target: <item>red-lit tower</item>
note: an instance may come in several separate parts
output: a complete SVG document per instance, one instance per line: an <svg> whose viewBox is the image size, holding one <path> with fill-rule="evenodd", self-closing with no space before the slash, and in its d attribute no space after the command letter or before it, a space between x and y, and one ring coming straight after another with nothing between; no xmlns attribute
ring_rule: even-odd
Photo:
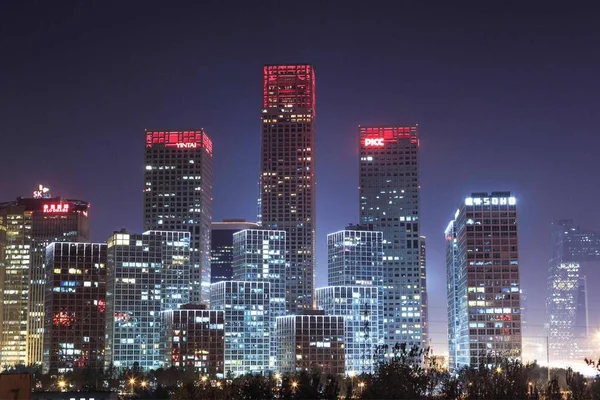
<svg viewBox="0 0 600 400"><path fill-rule="evenodd" d="M52 242L89 242L89 228L88 221L89 203L85 201L52 197L49 192L36 191L33 198L19 198L15 201L0 204L0 366L19 364L41 364L42 357L46 276L44 266L47 245Z"/></svg>
<svg viewBox="0 0 600 400"><path fill-rule="evenodd" d="M190 231L191 267L190 275L191 285L190 301L195 304L208 303L210 298L209 289L211 280L210 257L210 245L213 191L212 142L204 130L170 131L146 131L144 207L144 230L173 231Z"/></svg>
<svg viewBox="0 0 600 400"><path fill-rule="evenodd" d="M418 172L418 138L416 126L394 126L392 127L359 127L359 146L360 150L359 171L359 199L361 224L373 224L374 230L383 232L384 308L384 328L386 344L405 343L410 346L415 345L422 346L423 332L425 326L422 287L426 283L421 265L425 262L420 252L422 241L420 237L420 215L419 204L420 192Z"/></svg>
<svg viewBox="0 0 600 400"><path fill-rule="evenodd" d="M289 266L286 278L286 311L293 313L299 310L312 308L315 276L315 167L314 153L315 133L315 76L313 66L304 64L293 65L266 65L263 70L262 144L261 165L261 190L262 224L264 229L286 230L287 244L287 255Z"/></svg>

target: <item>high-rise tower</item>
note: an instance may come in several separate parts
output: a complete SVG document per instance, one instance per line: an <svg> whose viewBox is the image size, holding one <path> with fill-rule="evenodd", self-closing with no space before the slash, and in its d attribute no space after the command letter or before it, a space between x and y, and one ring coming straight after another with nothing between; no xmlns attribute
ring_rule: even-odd
<svg viewBox="0 0 600 400"><path fill-rule="evenodd" d="M286 279L286 311L293 313L300 309L312 308L315 276L315 164L314 155L315 133L315 74L312 66L303 64L293 65L268 65L263 68L262 138L261 145L261 222L264 229L285 230L287 242L287 255L290 266Z"/></svg>
<svg viewBox="0 0 600 400"><path fill-rule="evenodd" d="M593 271L591 262L595 268L600 261L600 232L582 228L578 226L571 220L559 220L552 223L551 242L551 251L549 266L547 309L547 318L550 354L550 359L555 362L564 360L581 359L586 356L586 340L589 335L587 285L586 275Z"/></svg>
<svg viewBox="0 0 600 400"><path fill-rule="evenodd" d="M359 172L360 219L362 224L372 224L373 229L383 233L383 274L385 342L390 346L399 343L405 343L409 346L422 345L424 320L422 313L422 291L420 243L420 228L418 160L418 138L416 125L405 127L359 127L359 147L360 151Z"/></svg>
<svg viewBox="0 0 600 400"><path fill-rule="evenodd" d="M83 242L89 240L89 227L88 222L89 202L50 196L48 189L40 187L39 191L34 192L34 198L19 198L15 201L0 204L0 363L2 367L17 364L37 364L42 362L46 276L44 265L47 245L52 242Z"/></svg>
<svg viewBox="0 0 600 400"><path fill-rule="evenodd" d="M191 270L190 276L192 289L189 300L193 303L209 302L211 277L210 256L211 225L213 193L212 142L203 129L186 131L146 131L144 207L144 230L173 230L190 232Z"/></svg>
<svg viewBox="0 0 600 400"><path fill-rule="evenodd" d="M467 365L476 366L489 357L498 357L521 358L522 349L520 289L516 198L509 192L494 192L490 193L474 193L466 199L457 211L446 232L447 253L449 338L449 368L455 370Z"/></svg>

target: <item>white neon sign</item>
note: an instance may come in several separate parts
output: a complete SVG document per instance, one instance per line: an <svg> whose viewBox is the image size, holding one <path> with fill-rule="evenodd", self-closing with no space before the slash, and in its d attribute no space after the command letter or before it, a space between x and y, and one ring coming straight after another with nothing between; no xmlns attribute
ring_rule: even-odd
<svg viewBox="0 0 600 400"><path fill-rule="evenodd" d="M364 143L365 147L380 147L384 146L384 139L382 138L365 138Z"/></svg>
<svg viewBox="0 0 600 400"><path fill-rule="evenodd" d="M468 196L465 200L465 205L469 206L488 205L516 205L516 197L485 197L481 198L479 197L473 198Z"/></svg>
<svg viewBox="0 0 600 400"><path fill-rule="evenodd" d="M43 186L44 185L39 185L37 190L33 192L33 198L44 198L49 197L49 191L50 189Z"/></svg>

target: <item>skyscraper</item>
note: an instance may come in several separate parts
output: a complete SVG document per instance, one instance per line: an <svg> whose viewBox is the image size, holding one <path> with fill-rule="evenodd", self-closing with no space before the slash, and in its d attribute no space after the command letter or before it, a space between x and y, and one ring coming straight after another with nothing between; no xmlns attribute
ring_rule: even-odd
<svg viewBox="0 0 600 400"><path fill-rule="evenodd" d="M468 365L476 365L490 357L500 357L521 358L522 348L518 234L517 230L518 226L516 200L510 192L493 192L491 193L474 193L466 199L457 211L446 232L447 254L449 338L450 362L449 366L452 371Z"/></svg>
<svg viewBox="0 0 600 400"><path fill-rule="evenodd" d="M144 230L190 231L191 269L191 303L208 302L211 278L210 259L210 244L213 192L212 142L203 129L186 131L146 131L144 207Z"/></svg>
<svg viewBox="0 0 600 400"><path fill-rule="evenodd" d="M589 321L587 284L586 275L593 272L591 266L597 266L600 261L600 232L582 228L575 225L573 220L559 220L552 223L551 242L551 251L549 266L547 309L547 318L550 353L551 361L578 359L585 357L586 340L589 333Z"/></svg>
<svg viewBox="0 0 600 400"><path fill-rule="evenodd" d="M359 187L360 219L362 224L372 224L373 229L383 233L384 320L385 330L385 342L390 346L400 343L405 343L409 346L422 345L424 321L422 313L422 291L420 243L420 215L419 202L420 194L418 160L418 138L416 125L408 127L359 127Z"/></svg>
<svg viewBox="0 0 600 400"><path fill-rule="evenodd" d="M89 241L89 228L88 221L89 203L83 201L51 196L49 190L45 189L34 192L34 198L19 198L15 201L0 203L0 322L0 366L41 363L43 342L45 290L46 278L44 266L47 245L52 242L80 242Z"/></svg>
<svg viewBox="0 0 600 400"><path fill-rule="evenodd" d="M383 324L383 232L373 231L371 226L353 226L327 235L328 252L328 286L316 290L316 306L330 315L344 316L345 340L345 370L348 375L374 372L373 356L376 345L383 344L384 329Z"/></svg>
<svg viewBox="0 0 600 400"><path fill-rule="evenodd" d="M294 65L268 65L263 68L262 138L261 143L261 222L264 229L285 230L287 242L287 256L290 265L286 280L286 310L292 313L300 309L312 308L315 276L315 231L316 227L315 198L315 163L314 156L315 134L315 78L313 66L295 63Z"/></svg>
<svg viewBox="0 0 600 400"><path fill-rule="evenodd" d="M421 313L423 322L423 326L422 330L423 334L423 346L427 347L431 344L431 339L429 335L428 306L427 282L426 241L426 236L420 236L420 264L421 274L420 272L421 280Z"/></svg>
<svg viewBox="0 0 600 400"><path fill-rule="evenodd" d="M47 279L45 301L45 314L43 368L51 374L61 374L85 367L100 371L104 369L104 360L106 317L106 277L107 249L106 244L96 243L52 243L47 247L46 260L46 273Z"/></svg>
<svg viewBox="0 0 600 400"><path fill-rule="evenodd" d="M245 229L254 229L258 228L258 224L244 220L236 219L227 219L220 222L211 222L211 283L232 280L233 276L232 264L233 262L233 234Z"/></svg>
<svg viewBox="0 0 600 400"><path fill-rule="evenodd" d="M247 229L238 232L233 235L234 244L233 249L233 277L235 281L258 282L266 282L270 283L269 307L271 328L270 365L271 371L276 369L276 345L275 341L276 329L276 317L286 315L285 300L286 278L286 236L285 231Z"/></svg>
<svg viewBox="0 0 600 400"><path fill-rule="evenodd" d="M165 332L160 312L177 309L189 302L190 272L190 233L174 231L149 231L142 234L131 234L125 231L113 233L107 242L107 314L114 317L107 318L106 331L107 340L105 357L106 365L112 364L116 367L131 367L135 361L143 369L154 369L165 365Z"/></svg>

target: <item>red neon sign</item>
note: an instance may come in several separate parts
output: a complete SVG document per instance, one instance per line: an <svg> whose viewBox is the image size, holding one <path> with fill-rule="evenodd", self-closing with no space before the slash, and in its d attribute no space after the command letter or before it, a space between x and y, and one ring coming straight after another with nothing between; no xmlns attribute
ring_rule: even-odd
<svg viewBox="0 0 600 400"><path fill-rule="evenodd" d="M163 145L168 148L189 149L204 148L207 152L212 154L212 143L211 141L203 130L198 130L194 131L146 131L146 147L150 148L156 145Z"/></svg>
<svg viewBox="0 0 600 400"><path fill-rule="evenodd" d="M365 138L364 143L365 147L380 147L384 146L384 139L382 138Z"/></svg>
<svg viewBox="0 0 600 400"><path fill-rule="evenodd" d="M44 204L43 208L43 212L46 213L68 213L69 211L69 204L65 203L59 203L57 204Z"/></svg>

